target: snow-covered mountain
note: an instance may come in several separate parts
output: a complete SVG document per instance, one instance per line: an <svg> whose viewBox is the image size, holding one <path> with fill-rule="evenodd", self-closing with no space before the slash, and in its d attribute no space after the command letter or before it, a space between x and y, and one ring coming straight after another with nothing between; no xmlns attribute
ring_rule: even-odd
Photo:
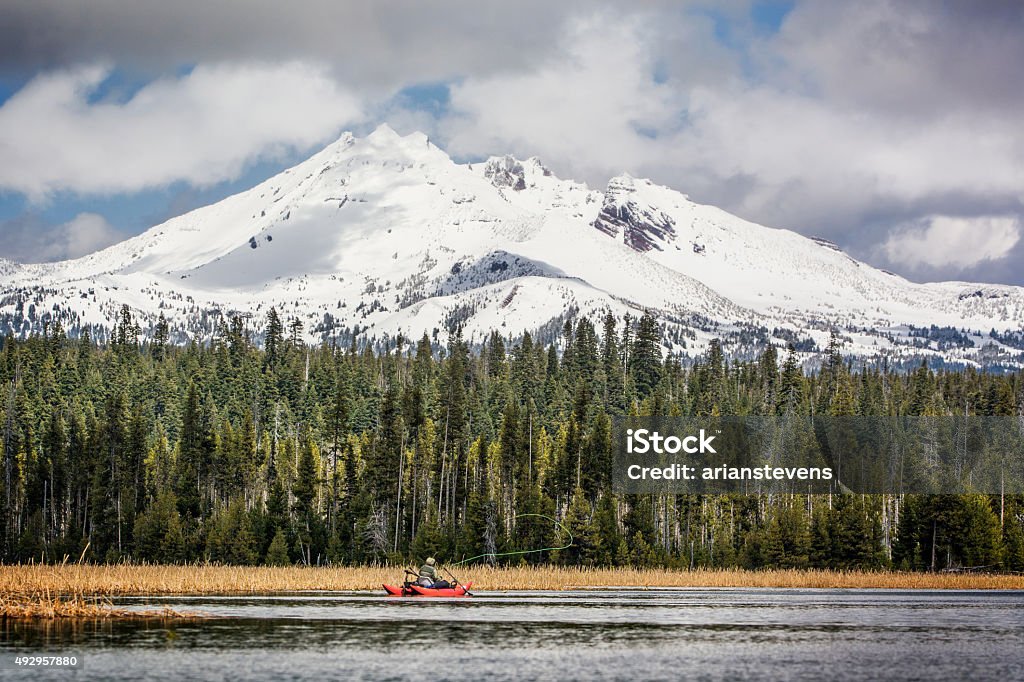
<svg viewBox="0 0 1024 682"><path fill-rule="evenodd" d="M690 355L702 352L709 338L719 337L736 353L752 352L766 343L793 343L806 352L822 346L834 327L846 338L845 353L901 359L926 355L952 363L1024 365L1019 331L1024 323L1024 288L952 282L919 285L852 259L830 242L753 224L713 207L696 204L677 191L625 175L611 179L603 192L553 175L536 159L492 158L485 163L457 164L419 132L403 137L383 125L364 139L346 134L313 157L247 191L167 221L134 238L79 259L57 263L22 265L0 260L0 329L23 336L56 319L71 332L89 325L95 337L105 334L123 303L131 306L145 333L163 313L179 338L209 338L223 317L241 313L258 334L270 308L302 321L309 340L355 335L366 340L431 334L441 343L458 323L468 338L478 340L496 329L513 338L525 330L552 339L567 317L637 316L650 309L663 321L666 347Z"/></svg>

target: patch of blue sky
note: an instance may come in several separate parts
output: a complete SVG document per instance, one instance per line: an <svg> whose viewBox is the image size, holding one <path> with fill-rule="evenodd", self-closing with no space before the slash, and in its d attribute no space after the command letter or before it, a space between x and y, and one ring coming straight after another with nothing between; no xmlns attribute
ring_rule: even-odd
<svg viewBox="0 0 1024 682"><path fill-rule="evenodd" d="M794 4L793 0L765 0L752 4L751 17L757 29L770 33L778 33L786 17L793 8Z"/></svg>
<svg viewBox="0 0 1024 682"><path fill-rule="evenodd" d="M655 62L651 75L653 82L660 85L666 83L669 78L669 73L668 66L665 60L660 59Z"/></svg>
<svg viewBox="0 0 1024 682"><path fill-rule="evenodd" d="M124 104L133 99L138 92L147 86L157 82L160 78L154 79L153 74L144 72L115 67L108 72L103 80L88 94L87 101L89 105L100 103ZM179 66L163 78L183 79L190 75L195 68L195 64L184 64Z"/></svg>
<svg viewBox="0 0 1024 682"><path fill-rule="evenodd" d="M747 79L755 82L759 80L759 68L750 57L749 50L751 41L757 36L769 36L778 32L794 5L794 0L761 0L751 4L747 17L743 21L727 11L714 6L705 6L692 11L711 20L713 34L717 42L738 54L742 75Z"/></svg>
<svg viewBox="0 0 1024 682"><path fill-rule="evenodd" d="M778 32L794 4L793 0L762 0L751 4L747 22L737 21L736 17L725 10L712 6L702 7L693 11L711 20L715 39L722 45L745 53L751 27L755 34L770 35Z"/></svg>
<svg viewBox="0 0 1024 682"><path fill-rule="evenodd" d="M450 92L450 82L428 82L405 87L395 95L392 102L394 106L428 113L437 119L446 115L450 110L451 101Z"/></svg>
<svg viewBox="0 0 1024 682"><path fill-rule="evenodd" d="M123 104L129 101L145 86L151 82L151 78L141 76L137 74L133 75L123 69L115 68L107 72L104 78L87 94L86 103L90 106L98 104Z"/></svg>
<svg viewBox="0 0 1024 682"><path fill-rule="evenodd" d="M9 74L0 74L0 107L12 96L21 89L32 79L32 75L26 73L20 74L11 73Z"/></svg>
<svg viewBox="0 0 1024 682"><path fill-rule="evenodd" d="M24 212L27 206L27 202L23 194L6 191L0 191L0 221L12 218Z"/></svg>
<svg viewBox="0 0 1024 682"><path fill-rule="evenodd" d="M659 132L657 129L635 123L629 123L635 133L642 137L653 140L659 138Z"/></svg>

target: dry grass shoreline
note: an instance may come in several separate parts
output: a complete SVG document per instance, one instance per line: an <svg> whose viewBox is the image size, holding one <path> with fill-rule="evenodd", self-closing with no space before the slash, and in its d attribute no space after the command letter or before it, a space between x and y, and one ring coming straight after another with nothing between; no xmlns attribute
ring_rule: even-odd
<svg viewBox="0 0 1024 682"><path fill-rule="evenodd" d="M57 619L154 618L175 619L197 617L167 609L148 611L131 611L115 607L109 599L120 596L200 595L217 594L264 594L305 591L381 590L381 584L401 582L402 568L385 566L343 567L248 567L199 564L179 566L153 565L30 564L26 565L0 565L0 619ZM794 570L706 570L684 571L664 569L541 567L501 567L476 566L458 568L456 574L462 582L472 582L476 591L530 590L573 590L621 587L644 589L669 588L798 588L961 589L1024 589L1024 575L961 573L924 573Z"/></svg>
<svg viewBox="0 0 1024 682"><path fill-rule="evenodd" d="M122 617L128 614L113 607L107 600L112 597L138 595L260 594L316 590L380 590L382 584L402 581L401 567L377 566L316 568L296 567L246 567L197 564L181 566L143 565L33 564L25 565L0 565L0 617ZM522 590L567 590L609 587L660 588L871 588L894 589L1024 589L1024 575L961 573L924 573L794 570L707 570L685 571L661 569L540 567L501 567L474 566L460 567L454 572L462 582L472 581L475 589L483 591ZM174 612L163 611L144 615L175 616Z"/></svg>
<svg viewBox="0 0 1024 682"><path fill-rule="evenodd" d="M161 620L173 619L177 620L198 618L197 614L184 614L169 608L138 610L130 610L116 607L107 598L86 596L81 594L64 595L60 594L36 595L0 595L0 621L8 619L77 619L100 620L106 619Z"/></svg>

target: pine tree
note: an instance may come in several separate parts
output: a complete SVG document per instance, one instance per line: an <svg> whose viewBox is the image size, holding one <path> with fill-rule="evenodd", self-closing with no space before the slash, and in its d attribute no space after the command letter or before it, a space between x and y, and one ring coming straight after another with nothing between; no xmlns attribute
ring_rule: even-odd
<svg viewBox="0 0 1024 682"><path fill-rule="evenodd" d="M1003 526L1004 569L1016 572L1024 572L1024 509L1019 503L1019 496L1012 496L1008 506L1010 512L1007 516Z"/></svg>
<svg viewBox="0 0 1024 682"><path fill-rule="evenodd" d="M283 531L279 528L275 533L266 553L265 562L267 566L286 566L292 564L288 553L287 540Z"/></svg>
<svg viewBox="0 0 1024 682"><path fill-rule="evenodd" d="M610 312L605 315L603 323L601 354L601 362L604 373L606 390L603 397L605 408L617 414L624 409L624 374L621 355L616 332L616 319Z"/></svg>
<svg viewBox="0 0 1024 682"><path fill-rule="evenodd" d="M812 537L804 510L798 507L790 499L789 504L784 503L775 509L766 529L764 556L769 566L784 568L806 568L811 560L812 546Z"/></svg>
<svg viewBox="0 0 1024 682"><path fill-rule="evenodd" d="M623 541L618 528L616 502L613 496L607 492L602 495L598 501L594 519L597 530L597 537L595 542L597 561L600 565L617 565L625 558L619 553L619 548Z"/></svg>
<svg viewBox="0 0 1024 682"><path fill-rule="evenodd" d="M134 320L128 305L124 303L120 310L118 321L115 325L113 333L113 344L114 348L123 353L125 353L137 347L140 330Z"/></svg>
<svg viewBox="0 0 1024 682"><path fill-rule="evenodd" d="M281 359L283 347L283 326L279 316L275 308L271 308L267 317L267 324L264 345L266 365L270 370L276 369Z"/></svg>
<svg viewBox="0 0 1024 682"><path fill-rule="evenodd" d="M760 386L763 393L763 399L759 407L759 414L773 414L778 400L777 394L779 373L777 348L773 345L769 344L758 359L758 374L760 381Z"/></svg>
<svg viewBox="0 0 1024 682"><path fill-rule="evenodd" d="M651 313L646 313L640 318L635 339L632 344L629 356L631 374L635 382L638 393L641 398L650 395L659 382L661 375L662 363L660 342L661 336L656 320Z"/></svg>
<svg viewBox="0 0 1024 682"><path fill-rule="evenodd" d="M160 493L148 510L138 516L135 522L134 534L135 552L137 558L156 563L178 563L185 559L185 543L177 508L177 500L172 490L165 490Z"/></svg>
<svg viewBox="0 0 1024 682"><path fill-rule="evenodd" d="M312 503L316 492L318 466L317 462L318 456L314 444L308 435L302 439L302 444L299 450L299 458L297 463L295 480L292 487L292 492L296 499L296 510L300 517L304 519L314 512Z"/></svg>
<svg viewBox="0 0 1024 682"><path fill-rule="evenodd" d="M567 549L561 550L556 557L558 563L569 565L595 565L599 559L601 550L598 527L594 521L591 508L581 488L577 487L573 494L563 523L571 535L573 544Z"/></svg>
<svg viewBox="0 0 1024 682"><path fill-rule="evenodd" d="M202 495L204 481L208 474L208 467L213 444L211 434L200 404L198 389L194 383L189 383L183 409L177 460L178 464L176 490L179 507L184 514L190 515L194 518L200 518L205 510L205 501Z"/></svg>
<svg viewBox="0 0 1024 682"><path fill-rule="evenodd" d="M163 360L166 355L168 340L169 342L169 325L162 311L154 330L151 351L153 358L158 361Z"/></svg>
<svg viewBox="0 0 1024 682"><path fill-rule="evenodd" d="M793 344L789 346L787 357L784 362L781 377L779 393L776 412L780 415L791 414L797 411L803 399L803 386L804 380Z"/></svg>

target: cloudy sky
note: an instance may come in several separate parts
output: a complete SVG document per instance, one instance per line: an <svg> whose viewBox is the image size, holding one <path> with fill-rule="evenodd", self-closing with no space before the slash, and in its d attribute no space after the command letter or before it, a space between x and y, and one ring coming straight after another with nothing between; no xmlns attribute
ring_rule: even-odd
<svg viewBox="0 0 1024 682"><path fill-rule="evenodd" d="M371 2L248 0L91 0L0 0L0 255L29 262L79 256L134 234L175 215L239 191L304 158L346 129L361 134L386 121L401 132L423 131L460 161L504 153L539 157L558 174L602 188L609 177L628 170L754 221L832 239L854 256L918 280L961 279L1024 284L1024 4L1017 2L874 0L631 2L520 0L513 2L382 0Z"/></svg>

